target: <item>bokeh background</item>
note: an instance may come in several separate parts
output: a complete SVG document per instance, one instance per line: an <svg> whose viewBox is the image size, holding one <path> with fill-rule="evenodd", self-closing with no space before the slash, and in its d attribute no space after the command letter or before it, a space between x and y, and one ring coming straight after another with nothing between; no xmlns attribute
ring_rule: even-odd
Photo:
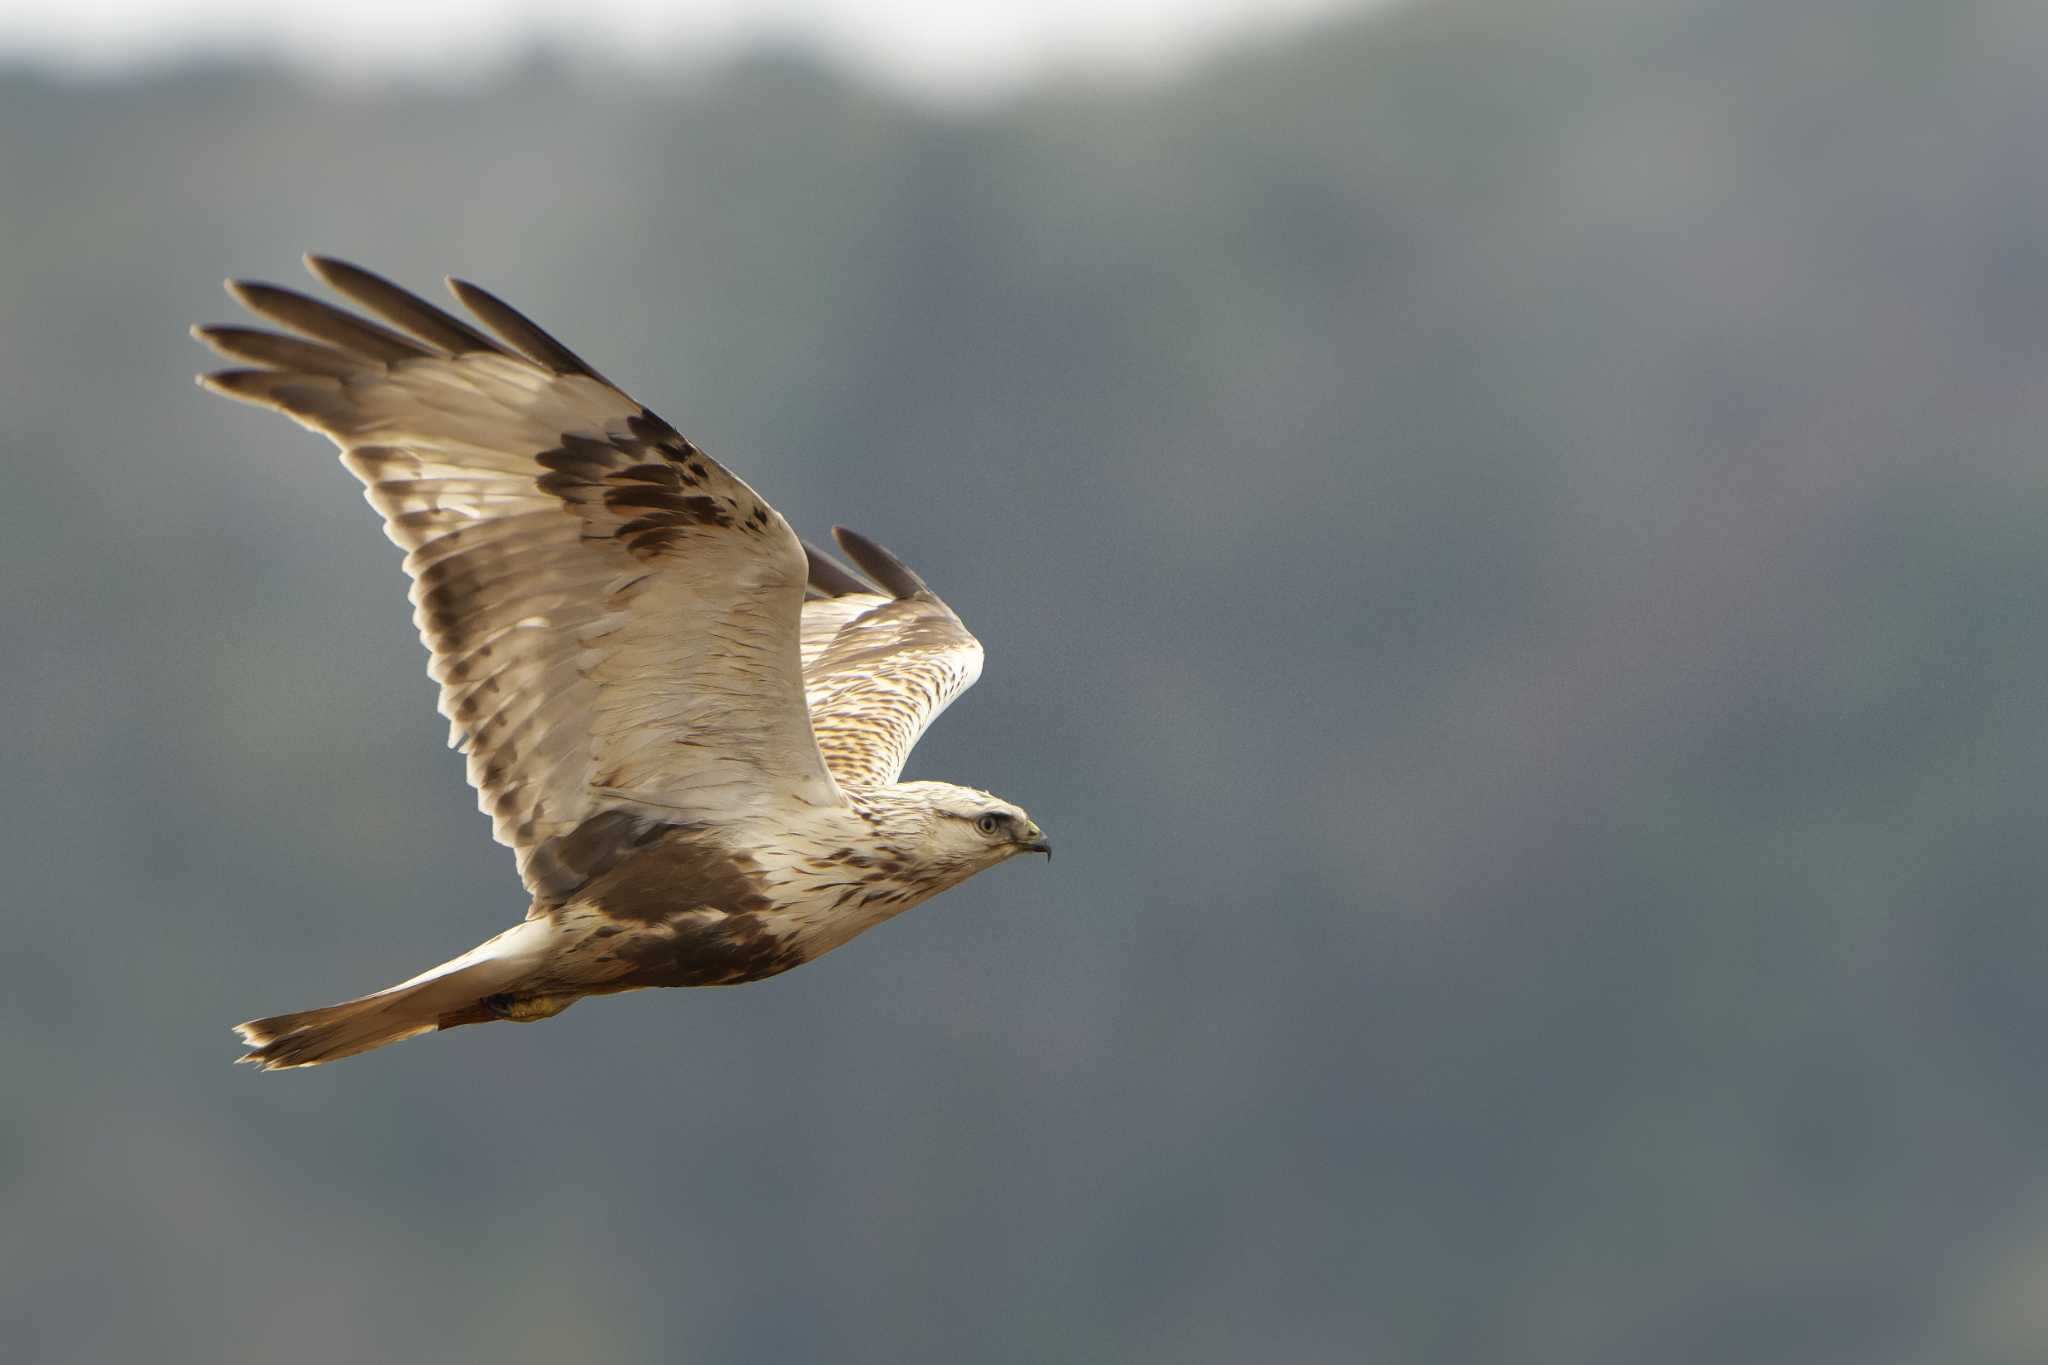
<svg viewBox="0 0 2048 1365"><path fill-rule="evenodd" d="M2048 859L2041 797L2048 772L2048 7L2020 0L1415 0L1394 7L1301 6L1279 27L1156 10L1134 60L997 41L981 57L785 32L673 47L545 26L324 63L283 42L144 42L111 62L20 36L0 72L0 831L8 880L0 1044L0 1354L12 1361L1796 1362L2036 1362L2048 1358ZM989 642L988 674L921 746L911 771L984 784L1027 805L1058 841L1057 862L1006 867L797 973L740 990L645 994L274 1077L232 1068L231 1021L381 987L516 919L525 899L444 746L393 552L323 441L195 390L188 322L229 319L222 275L293 280L305 248L347 255L421 288L454 271L501 291L752 481L808 533L843 520L903 551Z"/></svg>

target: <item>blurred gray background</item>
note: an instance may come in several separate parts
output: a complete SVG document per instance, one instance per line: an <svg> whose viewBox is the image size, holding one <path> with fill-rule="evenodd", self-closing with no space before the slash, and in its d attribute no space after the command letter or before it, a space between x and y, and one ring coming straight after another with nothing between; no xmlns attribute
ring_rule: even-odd
<svg viewBox="0 0 2048 1365"><path fill-rule="evenodd" d="M1229 36L1146 70L1057 63L958 99L780 40L666 66L538 43L458 80L337 77L247 54L81 72L25 51L0 70L0 732L8 981L0 996L0 1351L9 1361L1376 1362L2037 1362L2048 1358L2048 868L2041 795L2048 768L2048 9L2029 0L1422 0ZM794 974L739 990L647 993L283 1076L231 1068L230 1022L379 988L510 924L526 902L443 741L393 551L323 440L199 393L187 323L229 319L224 274L295 281L302 249L341 253L423 289L453 271L499 290L750 480L810 534L843 520L901 550L988 641L988 674L919 748L911 773L986 784L1031 808L1060 857L1001 869Z"/></svg>

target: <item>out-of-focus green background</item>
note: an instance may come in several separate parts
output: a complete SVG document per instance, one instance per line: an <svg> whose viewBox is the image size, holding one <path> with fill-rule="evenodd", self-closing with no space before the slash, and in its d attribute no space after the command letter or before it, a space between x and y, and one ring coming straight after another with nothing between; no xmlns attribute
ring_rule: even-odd
<svg viewBox="0 0 2048 1365"><path fill-rule="evenodd" d="M0 71L0 827L8 885L0 1021L0 1354L12 1361L878 1361L2029 1363L2048 1358L2048 622L2048 8L2028 0L1427 0L1226 53L1161 84L1055 81L978 111L935 112L798 59L753 59L679 85L545 58L466 89L324 86L235 66L90 81ZM525 901L443 742L393 553L324 442L198 392L188 322L228 319L223 274L292 279L305 248L347 255L420 287L453 270L501 291L748 478L809 533L844 520L903 551L989 642L987 677L924 742L911 771L993 787L1042 819L1060 857L997 871L800 972L744 990L648 993L279 1077L232 1069L231 1021L381 987L509 924Z"/></svg>

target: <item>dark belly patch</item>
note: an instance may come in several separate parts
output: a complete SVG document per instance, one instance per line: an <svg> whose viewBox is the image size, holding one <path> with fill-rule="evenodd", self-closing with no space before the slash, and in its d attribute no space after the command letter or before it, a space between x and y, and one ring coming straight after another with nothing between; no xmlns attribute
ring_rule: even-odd
<svg viewBox="0 0 2048 1365"><path fill-rule="evenodd" d="M681 826L661 826L651 835L641 834L637 843L567 899L597 908L608 920L632 927L666 924L682 911L706 908L737 916L770 909L774 902L762 887L758 865L750 852L726 848L701 831Z"/></svg>
<svg viewBox="0 0 2048 1365"><path fill-rule="evenodd" d="M709 832L684 826L659 826L650 831L625 827L592 829L593 835L612 840L611 864L562 902L538 912L559 914L583 928L578 976L588 981L603 980L612 988L736 984L775 975L806 960L798 947L773 928L768 914L776 904L763 885L758 865L750 852L723 846Z"/></svg>
<svg viewBox="0 0 2048 1365"><path fill-rule="evenodd" d="M664 924L648 926L613 942L610 950L633 967L627 981L636 986L699 986L743 983L763 979L799 965L805 958L792 942L766 927L760 915L752 913L729 914L699 909L677 914Z"/></svg>

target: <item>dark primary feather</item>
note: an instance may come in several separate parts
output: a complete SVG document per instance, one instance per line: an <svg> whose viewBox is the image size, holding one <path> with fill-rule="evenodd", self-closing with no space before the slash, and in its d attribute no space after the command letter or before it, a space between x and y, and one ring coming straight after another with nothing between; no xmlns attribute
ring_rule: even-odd
<svg viewBox="0 0 2048 1365"><path fill-rule="evenodd" d="M857 576L809 541L803 543L807 557L809 586L825 597L838 597L875 592L875 588Z"/></svg>
<svg viewBox="0 0 2048 1365"><path fill-rule="evenodd" d="M594 368L525 316L484 289L459 279L451 278L446 283L460 301L509 343L533 360L558 374L579 374L609 384Z"/></svg>
<svg viewBox="0 0 2048 1365"><path fill-rule="evenodd" d="M259 282L228 281L227 290L250 311L320 341L324 341L346 353L389 364L429 356L431 352L399 334L294 291Z"/></svg>
<svg viewBox="0 0 2048 1365"><path fill-rule="evenodd" d="M308 268L331 287L419 339L455 355L478 351L504 353L502 346L481 331L376 274L335 258L309 254L305 258Z"/></svg>
<svg viewBox="0 0 2048 1365"><path fill-rule="evenodd" d="M226 356L271 369L298 371L335 378L345 377L361 368L361 361L335 349L310 341L253 328L225 325L193 327L192 334Z"/></svg>
<svg viewBox="0 0 2048 1365"><path fill-rule="evenodd" d="M834 526L833 531L837 542L859 568L896 597L904 598L931 592L924 581L894 554L871 539L843 526Z"/></svg>
<svg viewBox="0 0 2048 1365"><path fill-rule="evenodd" d="M331 377L266 369L232 369L210 373L202 379L207 388L242 401L274 407L297 415L315 412L340 389L339 380ZM195 329L195 335L209 340L205 332Z"/></svg>

